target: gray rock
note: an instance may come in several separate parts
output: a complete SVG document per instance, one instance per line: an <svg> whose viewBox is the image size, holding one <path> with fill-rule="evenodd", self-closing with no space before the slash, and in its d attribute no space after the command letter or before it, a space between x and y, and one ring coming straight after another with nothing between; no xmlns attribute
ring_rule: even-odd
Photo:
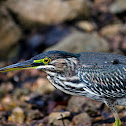
<svg viewBox="0 0 126 126"><path fill-rule="evenodd" d="M59 50L66 51L74 53L85 52L89 52L87 51L92 52L92 51L95 52L101 52L99 51L108 52L109 50L109 45L104 39L100 37L96 34L90 33L92 34L79 32L77 31L75 31L65 38L60 42L53 46L45 50L45 51L54 50Z"/></svg>
<svg viewBox="0 0 126 126"><path fill-rule="evenodd" d="M9 54L10 56L10 51L12 51L12 47L17 44L17 42L21 36L21 32L19 28L14 22L11 17L10 17L8 12L4 6L0 6L0 58L3 58L4 59L8 57Z"/></svg>
<svg viewBox="0 0 126 126"><path fill-rule="evenodd" d="M89 7L86 1L87 0L8 0L6 3L6 5L11 11L17 15L22 23L27 25L34 24L38 23L43 24L57 23L62 22L66 20L70 20L73 19L78 16L84 17L89 15Z"/></svg>
<svg viewBox="0 0 126 126"><path fill-rule="evenodd" d="M120 13L124 11L126 11L126 0L117 0L114 2L113 3L110 7L110 12L116 14L116 13Z"/></svg>

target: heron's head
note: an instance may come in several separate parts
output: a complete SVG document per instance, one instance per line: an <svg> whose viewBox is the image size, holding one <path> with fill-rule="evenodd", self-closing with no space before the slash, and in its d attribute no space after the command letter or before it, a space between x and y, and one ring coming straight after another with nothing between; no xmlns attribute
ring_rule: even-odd
<svg viewBox="0 0 126 126"><path fill-rule="evenodd" d="M79 54L75 54L62 51L47 51L49 52L45 52L36 56L35 56L29 60L19 63L14 64L4 67L0 69L0 72L4 72L16 70L29 69L36 69L41 70L46 72L47 71L51 71L62 72L67 69L68 66L71 70L73 66L73 65L77 63L77 59Z"/></svg>

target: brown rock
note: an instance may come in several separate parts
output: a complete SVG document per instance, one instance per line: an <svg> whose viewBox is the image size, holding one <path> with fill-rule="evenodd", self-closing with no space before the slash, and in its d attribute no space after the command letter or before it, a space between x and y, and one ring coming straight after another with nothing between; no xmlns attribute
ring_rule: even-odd
<svg viewBox="0 0 126 126"><path fill-rule="evenodd" d="M42 94L51 92L55 90L55 87L51 85L47 79L42 78L38 78L34 84L33 83L32 91L38 92L38 93Z"/></svg>
<svg viewBox="0 0 126 126"><path fill-rule="evenodd" d="M4 111L4 107L0 104L0 111ZM1 114L0 117L2 116Z"/></svg>
<svg viewBox="0 0 126 126"><path fill-rule="evenodd" d="M120 28L120 32L124 34L125 36L126 32L126 24L123 24Z"/></svg>
<svg viewBox="0 0 126 126"><path fill-rule="evenodd" d="M89 114L96 113L97 113L97 110L101 105L103 103L95 101L85 97L76 96L72 96L68 103L67 110L69 110L71 112L76 112L74 113L81 112L85 112L86 110Z"/></svg>
<svg viewBox="0 0 126 126"><path fill-rule="evenodd" d="M121 24L111 24L113 25L109 25L102 28L100 32L102 36L103 36L107 37L112 36L118 33L120 30L122 26Z"/></svg>
<svg viewBox="0 0 126 126"><path fill-rule="evenodd" d="M77 26L82 29L88 32L92 32L96 27L94 23L86 21L81 21L77 23Z"/></svg>
<svg viewBox="0 0 126 126"><path fill-rule="evenodd" d="M23 99L25 100L23 97L28 95L30 91L29 90L28 88L16 88L13 93L13 99L16 100L22 100L20 99L24 100Z"/></svg>
<svg viewBox="0 0 126 126"><path fill-rule="evenodd" d="M18 105L17 104L17 103L11 99L13 98L9 96L7 96L3 98L1 102L2 105L5 110L11 110Z"/></svg>
<svg viewBox="0 0 126 126"><path fill-rule="evenodd" d="M9 117L9 121L15 122L18 123L23 123L24 121L25 116L24 113L23 109L19 107L18 107L14 108L14 109L11 116Z"/></svg>
<svg viewBox="0 0 126 126"><path fill-rule="evenodd" d="M10 16L8 12L5 7L1 5L0 8L0 57L4 59L8 57L10 54L11 51L12 53L13 48L11 48L17 45L17 42L21 36L21 32L19 28L14 22L12 18Z"/></svg>
<svg viewBox="0 0 126 126"><path fill-rule="evenodd" d="M58 112L66 109L66 106L64 105L57 105L53 110L53 112Z"/></svg>
<svg viewBox="0 0 126 126"><path fill-rule="evenodd" d="M8 0L6 4L8 8L18 16L21 22L24 22L25 25L25 23L28 25L33 23L48 24L53 23L57 23L62 22L66 20L70 20L80 15L83 16L88 16L89 14L88 5L86 2L86 0L72 0L68 1L56 0L18 0Z"/></svg>
<svg viewBox="0 0 126 126"><path fill-rule="evenodd" d="M70 122L69 120L65 119L61 120L55 120L53 124L53 126L69 126Z"/></svg>
<svg viewBox="0 0 126 126"><path fill-rule="evenodd" d="M124 50L126 50L126 38L125 36L121 45L121 48Z"/></svg>
<svg viewBox="0 0 126 126"><path fill-rule="evenodd" d="M52 112L49 116L49 124L53 124L56 120L60 120L61 118L61 122L63 118L68 117L70 116L70 112Z"/></svg>
<svg viewBox="0 0 126 126"><path fill-rule="evenodd" d="M28 110L27 113L26 121L28 124L33 120L37 118L40 118L41 116L39 111L37 110Z"/></svg>
<svg viewBox="0 0 126 126"><path fill-rule="evenodd" d="M126 25L121 23L116 23L114 24L108 25L104 27L100 30L100 34L105 37L109 38L113 38L111 37L120 33L125 35L126 33Z"/></svg>
<svg viewBox="0 0 126 126"><path fill-rule="evenodd" d="M91 126L91 120L87 113L82 113L76 116L74 116L74 117L71 124L68 126Z"/></svg>
<svg viewBox="0 0 126 126"><path fill-rule="evenodd" d="M79 112L80 111L82 107L85 102L85 97L73 96L72 96L68 103L67 110L69 110L71 112Z"/></svg>
<svg viewBox="0 0 126 126"><path fill-rule="evenodd" d="M4 96L7 92L12 91L14 87L12 83L11 82L7 82L5 85L5 83L1 83L0 88L0 99L2 94Z"/></svg>

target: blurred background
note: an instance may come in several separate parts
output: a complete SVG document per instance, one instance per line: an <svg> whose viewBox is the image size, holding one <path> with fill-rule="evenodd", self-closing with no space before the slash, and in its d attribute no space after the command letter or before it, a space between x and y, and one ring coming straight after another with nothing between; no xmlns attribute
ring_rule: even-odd
<svg viewBox="0 0 126 126"><path fill-rule="evenodd" d="M45 51L54 50L61 50L74 53L85 52L106 52L126 55L126 0L0 0L0 67L2 67L14 63L23 61L29 59L34 56ZM45 73L35 70L24 70L22 71L16 71L5 73L0 73L0 125L5 126L76 126L111 126L114 121L113 116L108 108L102 103L94 101L84 97L79 97L67 95L60 91L55 89L48 81ZM126 125L126 118L125 120L126 112L126 107L118 106L117 108L124 125Z"/></svg>

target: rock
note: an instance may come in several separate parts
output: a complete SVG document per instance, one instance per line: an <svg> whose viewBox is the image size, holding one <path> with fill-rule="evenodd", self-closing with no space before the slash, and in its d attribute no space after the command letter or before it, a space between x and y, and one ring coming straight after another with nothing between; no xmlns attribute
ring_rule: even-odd
<svg viewBox="0 0 126 126"><path fill-rule="evenodd" d="M107 52L109 51L109 44L105 41L107 40L105 40L96 34L91 33L93 34L84 33L76 31L75 31L70 35L68 36L60 42L55 45L51 47L46 49L45 51L54 50L59 50L66 51L74 53L85 52L91 51L98 52L100 51Z"/></svg>
<svg viewBox="0 0 126 126"><path fill-rule="evenodd" d="M0 88L0 100L9 92L13 90L13 88L14 88L12 83L11 82L7 82L5 85L5 83L1 83Z"/></svg>
<svg viewBox="0 0 126 126"><path fill-rule="evenodd" d="M100 34L105 37L110 38L112 38L112 36L117 35L119 33L124 34L125 36L126 32L126 25L119 23L115 24L108 25L104 27L100 30Z"/></svg>
<svg viewBox="0 0 126 126"><path fill-rule="evenodd" d="M53 112L58 112L66 109L66 106L65 105L58 105L56 107L54 105ZM54 104L55 105L55 104Z"/></svg>
<svg viewBox="0 0 126 126"><path fill-rule="evenodd" d="M117 111L121 111L126 109L126 106L116 106L117 110ZM126 113L125 112L125 114L126 114Z"/></svg>
<svg viewBox="0 0 126 126"><path fill-rule="evenodd" d="M115 51L114 52L114 53L118 53L123 54L119 51L122 51L125 55L126 44L126 40L125 36L126 32L126 25L121 23L116 23L118 24L114 24L108 25L102 28L99 33L100 33L100 35L108 39L110 41L108 41L110 45L111 50Z"/></svg>
<svg viewBox="0 0 126 126"><path fill-rule="evenodd" d="M62 22L66 20L71 20L78 16L84 17L89 15L89 8L87 3L86 0L63 0L65 1L61 0L23 0L19 1L15 0L8 0L6 3L6 5L12 12L16 14L22 23L27 25L31 24L35 23L34 24L38 23L43 24L58 23Z"/></svg>
<svg viewBox="0 0 126 126"><path fill-rule="evenodd" d="M0 104L0 111L4 111L4 107ZM2 115L3 114L0 114L0 120Z"/></svg>
<svg viewBox="0 0 126 126"><path fill-rule="evenodd" d="M122 26L121 24L111 24L113 25L108 25L102 28L100 32L101 35L107 37L109 37L110 35L110 37L118 33L120 30Z"/></svg>
<svg viewBox="0 0 126 126"><path fill-rule="evenodd" d="M68 111L77 113L80 112L85 112L85 111L89 113L87 114L93 114L97 113L98 109L101 105L103 103L95 101L85 97L76 96L72 96L68 103L67 109Z"/></svg>
<svg viewBox="0 0 126 126"><path fill-rule="evenodd" d="M68 103L67 110L69 110L71 112L75 112L76 113L80 111L81 111L81 109L83 105L85 102L85 97L73 96L72 96ZM79 104L78 105L78 103L79 103Z"/></svg>
<svg viewBox="0 0 126 126"><path fill-rule="evenodd" d="M51 85L47 79L41 78L39 78L35 81L37 82L34 82L32 89L32 91L37 92L40 94L49 93L55 90L55 87Z"/></svg>
<svg viewBox="0 0 126 126"><path fill-rule="evenodd" d="M28 110L27 112L27 116L26 121L28 124L33 120L37 118L40 118L41 116L39 111L37 110Z"/></svg>
<svg viewBox="0 0 126 126"><path fill-rule="evenodd" d="M1 88L1 85L0 88L0 101L6 94L6 89L5 88Z"/></svg>
<svg viewBox="0 0 126 126"><path fill-rule="evenodd" d="M17 106L17 103L11 99L13 98L9 96L5 96L1 101L1 103L4 109L8 111L8 110L12 110L13 108Z"/></svg>
<svg viewBox="0 0 126 126"><path fill-rule="evenodd" d="M10 54L13 50L15 45L16 47L17 43L17 42L21 36L21 32L19 28L14 22L13 20L4 6L0 5L0 58L4 59L4 60L12 54Z"/></svg>
<svg viewBox="0 0 126 126"><path fill-rule="evenodd" d="M125 36L126 32L126 24L123 24L120 29L120 32L124 34Z"/></svg>
<svg viewBox="0 0 126 126"><path fill-rule="evenodd" d="M126 11L126 0L115 0L115 3L114 1L110 7L110 12L114 14L119 13Z"/></svg>
<svg viewBox="0 0 126 126"><path fill-rule="evenodd" d="M8 120L16 123L21 123L21 125L24 121L25 117L23 109L19 107L17 107L13 109L12 114L13 115L9 116Z"/></svg>
<svg viewBox="0 0 126 126"><path fill-rule="evenodd" d="M76 116L74 116L74 117L71 124L68 126L91 126L91 119L88 115L88 114L84 112L84 113L79 114Z"/></svg>
<svg viewBox="0 0 126 126"><path fill-rule="evenodd" d="M81 21L77 23L77 25L79 28L84 30L88 32L92 32L95 28L96 30L96 28L95 24L87 21Z"/></svg>
<svg viewBox="0 0 126 126"><path fill-rule="evenodd" d="M125 51L126 49L126 38L125 36L121 45L121 49Z"/></svg>
<svg viewBox="0 0 126 126"><path fill-rule="evenodd" d="M54 121L53 126L69 126L70 122L69 120L65 119L61 120L58 120Z"/></svg>
<svg viewBox="0 0 126 126"><path fill-rule="evenodd" d="M61 120L62 122L62 119L66 118L64 117L69 117L70 116L70 112L53 112L49 115L48 120L49 118L49 124L53 124L56 120ZM61 122L60 121L60 123L61 123Z"/></svg>
<svg viewBox="0 0 126 126"><path fill-rule="evenodd" d="M13 95L13 99L16 100L21 100L22 98L22 96L27 96L30 92L28 88L16 88L14 91Z"/></svg>

